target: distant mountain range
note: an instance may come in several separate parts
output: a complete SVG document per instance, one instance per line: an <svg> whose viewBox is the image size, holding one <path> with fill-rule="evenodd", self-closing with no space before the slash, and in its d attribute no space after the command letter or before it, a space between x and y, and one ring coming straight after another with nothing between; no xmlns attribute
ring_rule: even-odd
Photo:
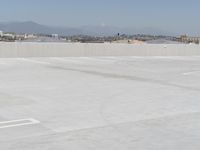
<svg viewBox="0 0 200 150"><path fill-rule="evenodd" d="M65 36L74 35L83 35L102 36L110 36L118 34L116 33L127 34L144 34L163 35L169 35L169 33L165 32L164 31L152 28L144 28L140 29L130 28L121 28L110 26L84 26L75 28L65 27L53 27L39 24L31 21L26 21L28 22L14 22L4 23L0 23L0 30L4 32L26 33L37 34L57 34Z"/></svg>

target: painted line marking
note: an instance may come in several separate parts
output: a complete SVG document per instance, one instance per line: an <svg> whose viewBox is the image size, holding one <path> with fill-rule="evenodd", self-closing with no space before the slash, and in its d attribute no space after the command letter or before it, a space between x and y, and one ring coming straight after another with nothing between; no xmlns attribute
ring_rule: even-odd
<svg viewBox="0 0 200 150"><path fill-rule="evenodd" d="M25 61L32 63L42 64L47 65L51 65L51 63L43 61L36 60L24 58L19 59Z"/></svg>
<svg viewBox="0 0 200 150"><path fill-rule="evenodd" d="M15 127L23 126L27 125L38 124L41 122L32 118L27 118L29 119L24 119L16 120L6 121L0 122L0 129L8 128Z"/></svg>
<svg viewBox="0 0 200 150"><path fill-rule="evenodd" d="M200 71L193 71L189 72L183 73L183 75L189 75L197 73L200 73Z"/></svg>

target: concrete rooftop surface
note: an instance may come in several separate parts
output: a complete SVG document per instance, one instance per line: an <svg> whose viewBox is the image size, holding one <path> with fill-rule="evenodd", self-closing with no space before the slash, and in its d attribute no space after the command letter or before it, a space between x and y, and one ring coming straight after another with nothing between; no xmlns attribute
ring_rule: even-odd
<svg viewBox="0 0 200 150"><path fill-rule="evenodd" d="M200 57L196 56L149 57L125 56L123 57L65 57L61 58L57 57L37 58L0 58L0 149L3 150L200 150Z"/></svg>

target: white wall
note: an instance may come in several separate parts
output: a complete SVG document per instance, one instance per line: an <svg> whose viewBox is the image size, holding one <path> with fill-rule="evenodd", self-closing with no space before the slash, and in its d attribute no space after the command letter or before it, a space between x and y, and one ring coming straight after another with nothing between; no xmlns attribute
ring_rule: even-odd
<svg viewBox="0 0 200 150"><path fill-rule="evenodd" d="M154 44L155 45L148 44L140 45L118 44L112 44L108 43L104 44L93 44L71 43L20 43L16 43L18 42L12 43L0 42L0 57L5 57L3 58L10 57L65 57L88 56L186 56L199 55L200 57L200 45L186 45L182 44L172 45L161 45L163 44L158 45Z"/></svg>

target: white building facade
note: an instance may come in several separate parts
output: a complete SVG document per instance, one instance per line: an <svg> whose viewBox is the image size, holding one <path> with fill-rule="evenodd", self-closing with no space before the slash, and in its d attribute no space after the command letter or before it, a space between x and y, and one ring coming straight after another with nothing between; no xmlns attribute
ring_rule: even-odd
<svg viewBox="0 0 200 150"><path fill-rule="evenodd" d="M3 31L0 31L0 37L4 36L3 35Z"/></svg>

